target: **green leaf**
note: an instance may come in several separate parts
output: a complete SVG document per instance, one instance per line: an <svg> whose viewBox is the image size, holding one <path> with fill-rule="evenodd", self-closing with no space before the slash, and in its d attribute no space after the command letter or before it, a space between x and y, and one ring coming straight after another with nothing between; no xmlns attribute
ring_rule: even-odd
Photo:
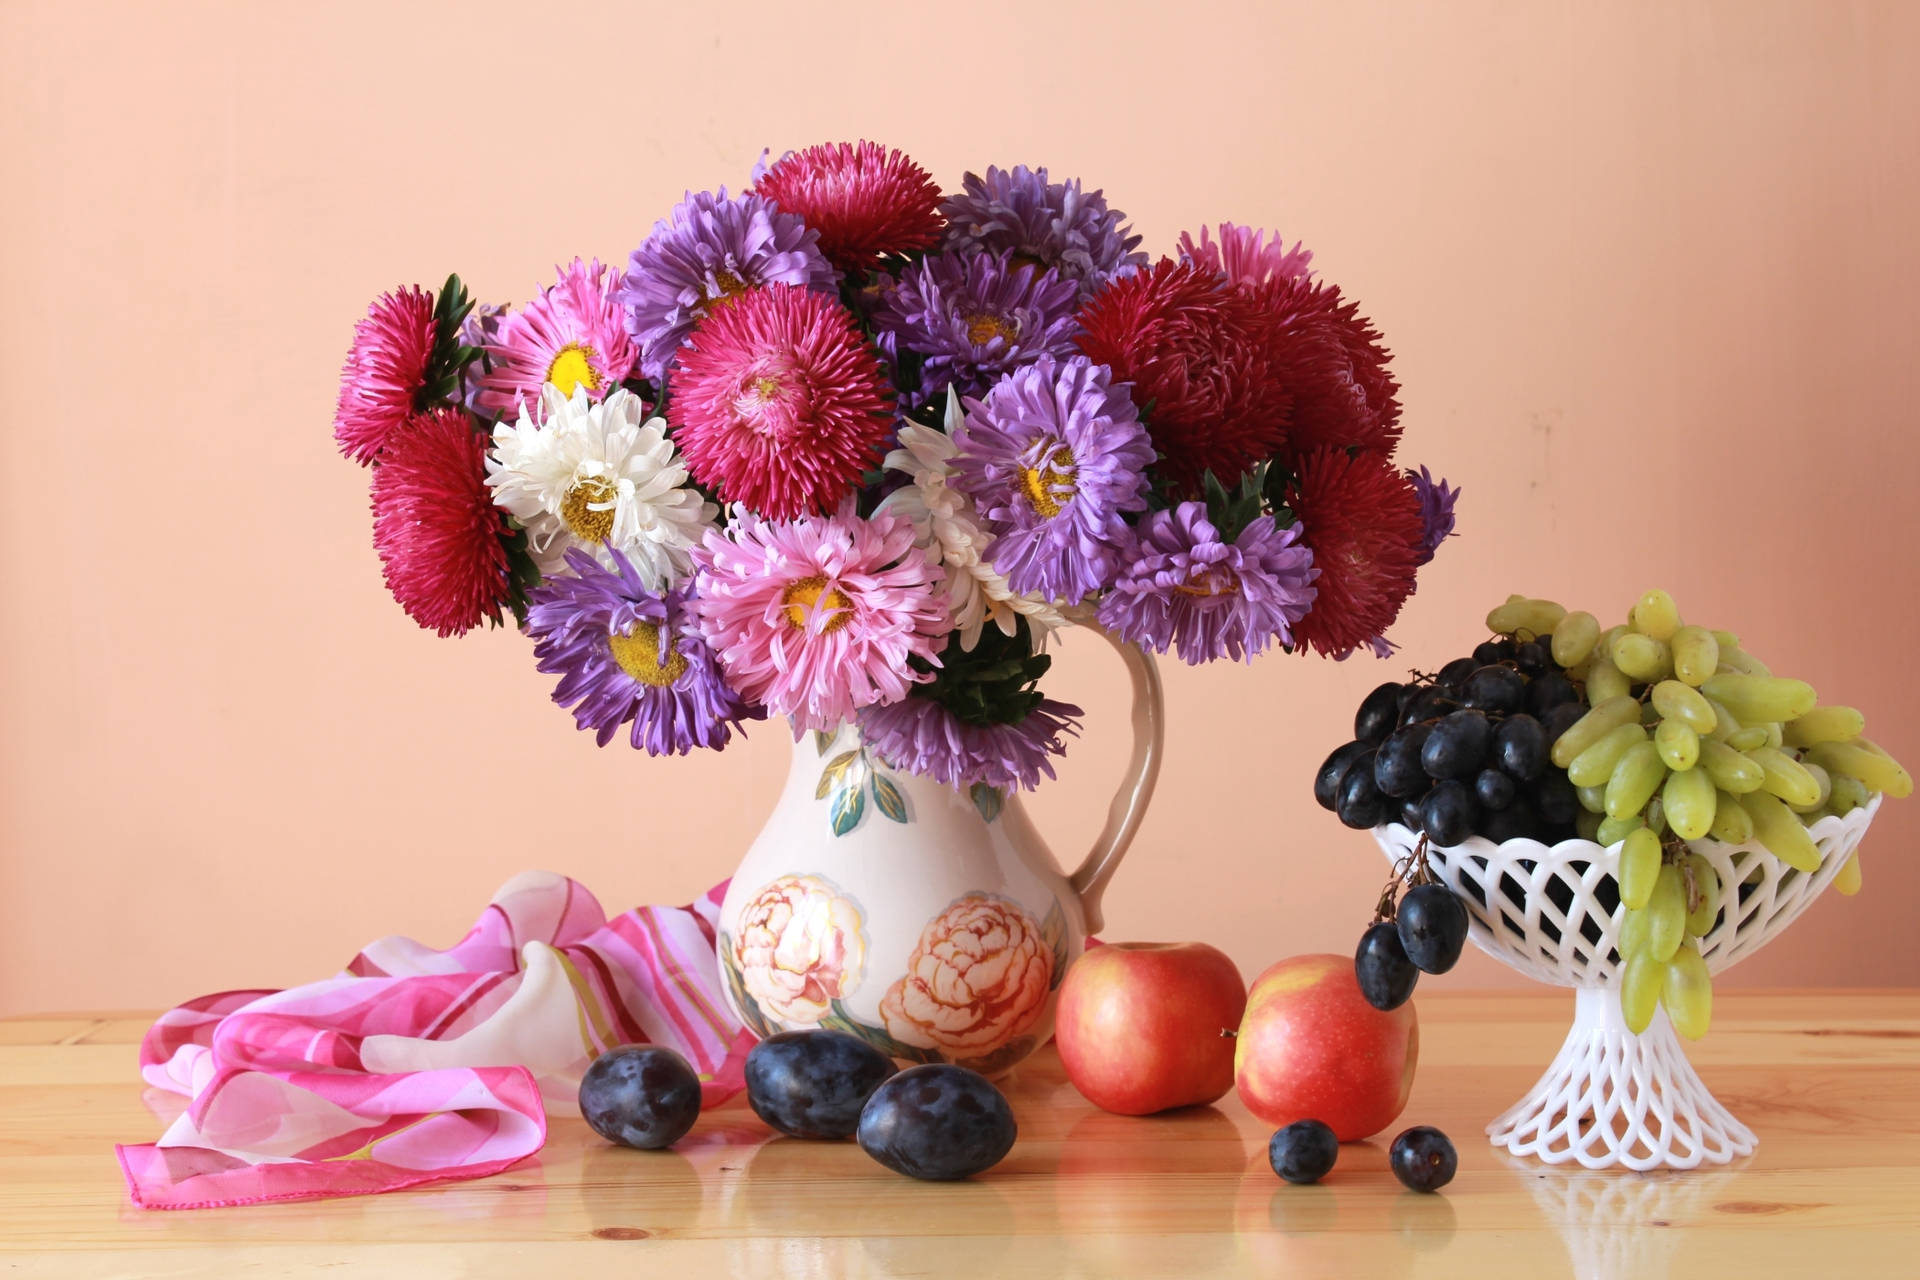
<svg viewBox="0 0 1920 1280"><path fill-rule="evenodd" d="M834 789L830 803L830 813L833 833L837 836L843 836L856 828L865 812L865 789L859 781L850 778Z"/></svg>
<svg viewBox="0 0 1920 1280"><path fill-rule="evenodd" d="M876 807L887 817L897 823L907 824L909 820L904 796L891 778L876 771L872 777L872 789Z"/></svg>
<svg viewBox="0 0 1920 1280"><path fill-rule="evenodd" d="M919 1063L944 1061L943 1056L937 1051L899 1041L883 1028L859 1021L850 1014L840 1000L835 999L830 1002L830 1014L818 1024L823 1029L839 1031L854 1036L895 1059Z"/></svg>
<svg viewBox="0 0 1920 1280"><path fill-rule="evenodd" d="M998 790L984 783L975 783L970 790L971 799L985 821L990 824L996 820L1003 808L1003 798Z"/></svg>
<svg viewBox="0 0 1920 1280"><path fill-rule="evenodd" d="M834 740L835 734L817 729L813 734L817 755L823 755Z"/></svg>
<svg viewBox="0 0 1920 1280"><path fill-rule="evenodd" d="M854 764L858 761L859 754L857 750L846 752L829 761L823 770L816 791L816 799L824 799L842 781Z"/></svg>

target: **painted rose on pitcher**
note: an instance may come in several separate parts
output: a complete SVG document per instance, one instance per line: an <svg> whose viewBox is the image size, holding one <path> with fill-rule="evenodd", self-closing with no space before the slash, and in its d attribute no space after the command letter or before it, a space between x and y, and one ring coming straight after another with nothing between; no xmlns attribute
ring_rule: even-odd
<svg viewBox="0 0 1920 1280"><path fill-rule="evenodd" d="M833 1001L857 988L864 969L866 945L860 908L825 878L814 875L784 875L765 886L742 910L733 955L744 987L768 1016L786 1024L814 1024L826 1016Z"/></svg>
<svg viewBox="0 0 1920 1280"><path fill-rule="evenodd" d="M1041 928L1020 905L994 896L972 893L955 902L926 926L910 959L906 976L893 984L882 1001L881 1014L888 1033L906 1044L935 1049L954 1059L984 1056L1032 1026L1041 1016L1049 995L1054 953Z"/></svg>

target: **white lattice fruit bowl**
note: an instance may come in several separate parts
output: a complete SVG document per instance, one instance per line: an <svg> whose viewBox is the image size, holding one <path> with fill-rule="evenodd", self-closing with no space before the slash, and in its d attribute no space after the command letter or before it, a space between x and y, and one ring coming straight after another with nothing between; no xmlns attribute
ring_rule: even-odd
<svg viewBox="0 0 1920 1280"><path fill-rule="evenodd" d="M1458 846L1427 848L1430 871L1458 895L1469 913L1471 938L1482 950L1537 981L1576 989L1575 1019L1557 1057L1529 1094L1487 1127L1493 1145L1552 1164L1576 1162L1587 1168L1684 1169L1727 1162L1752 1153L1758 1140L1704 1086L1688 1061L1663 1009L1637 1037L1624 1025L1616 985L1620 958L1613 949L1623 910L1601 908L1599 888L1614 878L1619 847L1572 839L1550 847L1528 838L1499 843L1476 837ZM1730 845L1711 839L1692 842L1690 848L1710 861L1727 891L1719 920L1699 944L1708 969L1715 974L1760 948L1793 921L1832 880L1858 846L1882 801L1879 796L1844 817L1824 817L1808 828L1821 853L1820 867L1810 874L1791 869L1757 843ZM1420 836L1394 823L1373 829L1380 847L1393 864L1415 853Z"/></svg>

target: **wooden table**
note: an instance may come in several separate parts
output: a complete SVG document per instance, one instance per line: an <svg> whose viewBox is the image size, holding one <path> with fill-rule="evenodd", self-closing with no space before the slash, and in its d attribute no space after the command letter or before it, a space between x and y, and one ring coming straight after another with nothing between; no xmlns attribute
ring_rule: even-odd
<svg viewBox="0 0 1920 1280"><path fill-rule="evenodd" d="M129 1204L110 1145L158 1135L133 1069L144 1015L101 1015L0 1020L0 1272L8 1276L244 1277L281 1275L590 1277L829 1276L1099 1277L1132 1276L1548 1277L1920 1276L1920 993L1725 995L1695 1060L1711 1088L1761 1136L1759 1152L1739 1166L1681 1175L1593 1175L1513 1161L1486 1145L1480 1130L1546 1067L1571 1014L1571 994L1421 994L1422 1065L1404 1123L1439 1124L1460 1147L1460 1174L1441 1196L1404 1193L1387 1172L1383 1141L1344 1148L1334 1175L1317 1187L1285 1186L1265 1166L1266 1129L1230 1097L1214 1108L1137 1121L1094 1111L1066 1082L1050 1050L1008 1078L1021 1140L1003 1165L968 1184L919 1184L886 1172L851 1145L778 1141L739 1104L713 1112L675 1152L642 1154L601 1144L577 1118L555 1117L547 1150L497 1178L359 1199L186 1212L144 1212Z"/></svg>

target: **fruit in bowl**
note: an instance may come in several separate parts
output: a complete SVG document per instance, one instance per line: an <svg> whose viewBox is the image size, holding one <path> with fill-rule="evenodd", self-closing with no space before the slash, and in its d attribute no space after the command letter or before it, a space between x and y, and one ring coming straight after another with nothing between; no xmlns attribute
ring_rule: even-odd
<svg viewBox="0 0 1920 1280"><path fill-rule="evenodd" d="M1123 1115L1141 1115L1213 1102L1234 1088L1235 1031L1247 1004L1246 986L1231 958L1205 943L1156 944L1119 942L1089 949L1068 969L1058 1000L1055 1038L1069 1081L1096 1106Z"/></svg>
<svg viewBox="0 0 1920 1280"><path fill-rule="evenodd" d="M1362 995L1351 956L1304 955L1277 962L1256 979L1248 995L1246 1013L1234 1042L1235 1082L1242 1101L1257 1117L1279 1128L1307 1118L1324 1122L1342 1142L1357 1141L1384 1130L1405 1109L1418 1060L1418 1027L1413 1005L1406 1002L1387 1012L1376 1008Z"/></svg>

